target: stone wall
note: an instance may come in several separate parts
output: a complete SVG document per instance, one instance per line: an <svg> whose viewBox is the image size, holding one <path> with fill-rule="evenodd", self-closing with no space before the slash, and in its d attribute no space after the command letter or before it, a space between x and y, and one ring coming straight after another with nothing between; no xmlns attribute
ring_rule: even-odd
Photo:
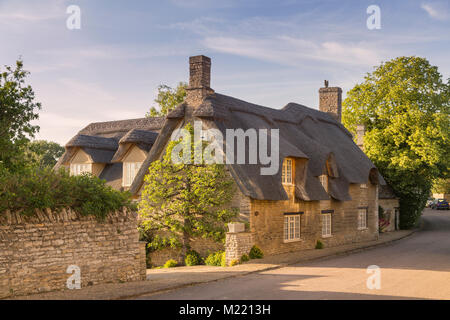
<svg viewBox="0 0 450 320"><path fill-rule="evenodd" d="M112 213L102 222L97 221L93 216L82 216L70 210L37 212L34 217L26 217L19 214L6 212L0 214L0 298L14 295L18 295L65 289L67 280L71 275L67 273L67 268L72 265L79 266L81 273L81 287L108 282L116 282L144 280L146 276L145 255L145 244L139 241L136 215L130 211L125 210Z"/></svg>
<svg viewBox="0 0 450 320"><path fill-rule="evenodd" d="M234 233L228 232L226 235L226 243L225 247L226 255L226 262L228 266L232 260L240 260L243 254L248 254L254 243L253 236L252 232L246 232Z"/></svg>

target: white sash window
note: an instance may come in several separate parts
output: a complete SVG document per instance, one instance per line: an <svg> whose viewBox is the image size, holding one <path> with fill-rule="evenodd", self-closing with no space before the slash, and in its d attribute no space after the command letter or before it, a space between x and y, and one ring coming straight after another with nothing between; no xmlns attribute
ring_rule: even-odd
<svg viewBox="0 0 450 320"><path fill-rule="evenodd" d="M285 215L284 218L284 239L287 243L289 241L300 240L300 214L297 214L293 215Z"/></svg>
<svg viewBox="0 0 450 320"><path fill-rule="evenodd" d="M80 175L83 173L91 173L92 171L92 164L85 164L75 163L71 163L70 166L70 174L73 175Z"/></svg>
<svg viewBox="0 0 450 320"><path fill-rule="evenodd" d="M130 187L132 183L138 172L142 164L142 162L124 162L123 165L123 186L126 187Z"/></svg>

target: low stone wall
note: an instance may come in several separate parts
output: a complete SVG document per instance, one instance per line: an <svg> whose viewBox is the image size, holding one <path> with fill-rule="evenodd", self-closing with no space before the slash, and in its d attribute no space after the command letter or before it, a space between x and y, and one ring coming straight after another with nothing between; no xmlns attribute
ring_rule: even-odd
<svg viewBox="0 0 450 320"><path fill-rule="evenodd" d="M226 262L228 266L232 260L239 260L245 254L249 254L250 250L254 244L253 234L249 232L245 232L233 233L230 232L226 234L226 243L225 247L226 257Z"/></svg>
<svg viewBox="0 0 450 320"><path fill-rule="evenodd" d="M81 287L108 282L116 282L142 280L146 278L145 253L145 244L139 241L137 226L137 218L134 213L125 209L108 215L105 221L99 222L92 216L82 216L71 210L63 210L59 213L48 210L44 212L37 211L35 216L28 217L15 213L0 213L0 298L16 295L35 293L67 288L67 279L73 274L68 272L68 266L76 266L80 268Z"/></svg>

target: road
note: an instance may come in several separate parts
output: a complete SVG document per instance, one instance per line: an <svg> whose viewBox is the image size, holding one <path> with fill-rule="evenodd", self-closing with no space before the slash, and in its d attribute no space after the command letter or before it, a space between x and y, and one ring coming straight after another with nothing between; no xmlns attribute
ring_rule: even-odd
<svg viewBox="0 0 450 320"><path fill-rule="evenodd" d="M450 211L438 211L426 209L423 216L424 228L413 235L389 245L344 256L332 257L268 271L183 288L163 293L138 297L138 299L188 299L197 300L220 299L279 299L283 300L294 299L450 299ZM368 289L366 280L376 274L368 274L366 268L371 265L380 266L380 288Z"/></svg>

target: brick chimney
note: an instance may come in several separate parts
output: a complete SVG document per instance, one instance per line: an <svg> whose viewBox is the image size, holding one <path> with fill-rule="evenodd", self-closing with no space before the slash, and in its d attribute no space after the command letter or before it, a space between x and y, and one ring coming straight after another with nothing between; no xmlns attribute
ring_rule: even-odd
<svg viewBox="0 0 450 320"><path fill-rule="evenodd" d="M337 121L341 122L342 98L342 89L338 87L328 87L328 82L329 81L325 80L325 87L319 89L319 110L331 114Z"/></svg>
<svg viewBox="0 0 450 320"><path fill-rule="evenodd" d="M356 138L358 147L360 147L360 149L364 151L364 141L365 129L365 125L357 125L356 132Z"/></svg>
<svg viewBox="0 0 450 320"><path fill-rule="evenodd" d="M190 70L189 85L187 91L186 102L191 106L195 107L200 105L205 98L207 96L215 92L210 87L211 59L208 57L201 55L189 57L189 72Z"/></svg>

